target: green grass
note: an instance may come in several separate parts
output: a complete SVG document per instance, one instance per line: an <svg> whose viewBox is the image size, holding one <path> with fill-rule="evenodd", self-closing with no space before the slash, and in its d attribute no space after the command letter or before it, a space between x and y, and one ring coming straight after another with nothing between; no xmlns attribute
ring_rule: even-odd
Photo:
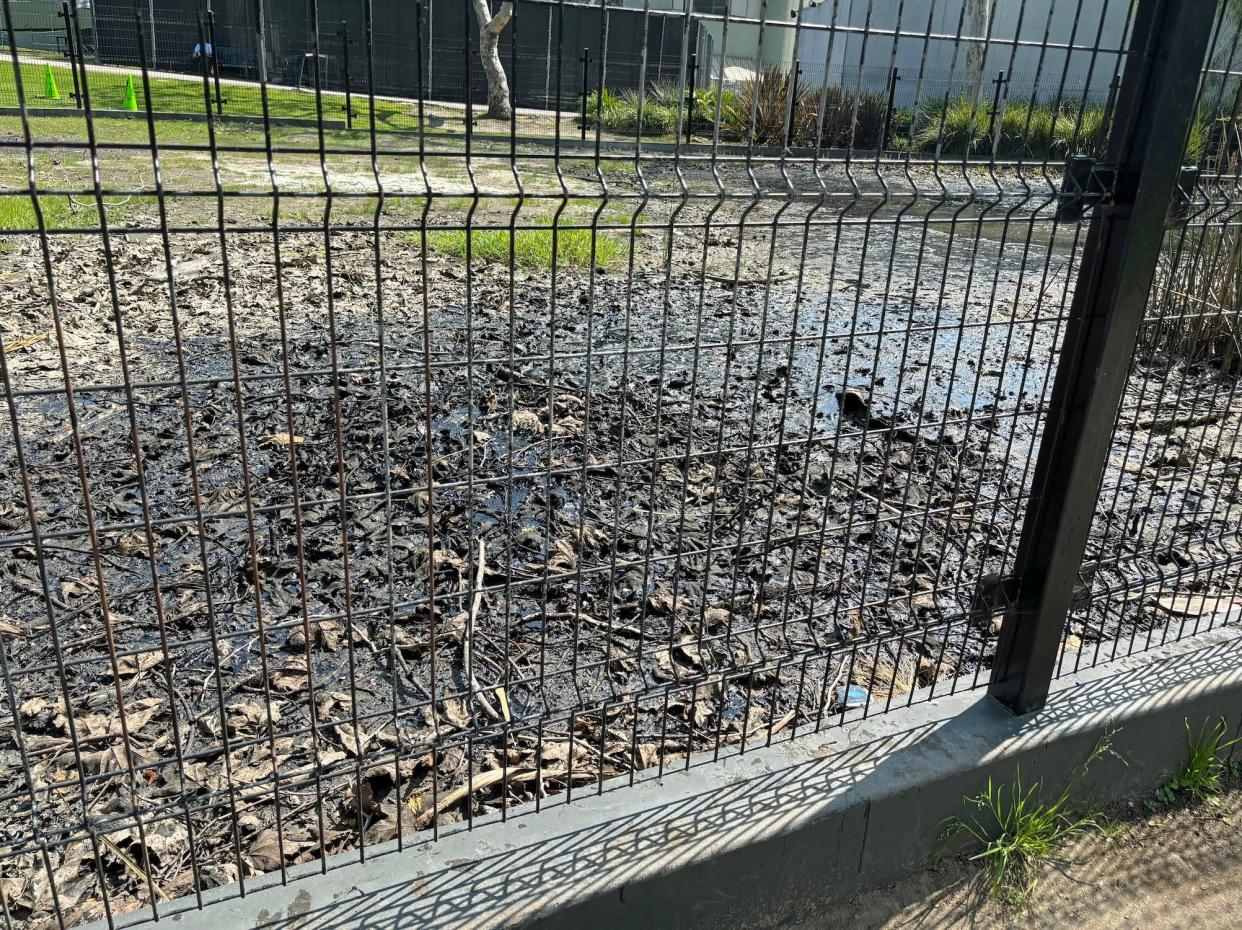
<svg viewBox="0 0 1242 930"><path fill-rule="evenodd" d="M1188 750L1187 757L1175 776L1157 791L1157 799L1167 804L1182 800L1198 802L1212 802L1222 793L1224 780L1231 770L1233 763L1220 757L1224 751L1239 743L1239 739L1226 739L1228 733L1226 721L1222 718L1212 725L1205 721L1197 735L1192 732L1188 719L1185 723L1188 736Z"/></svg>
<svg viewBox="0 0 1242 930"><path fill-rule="evenodd" d="M626 255L624 240L617 236L585 229L557 228L554 241L553 230L549 229L519 229L512 237L508 229L471 229L470 242L471 259L479 261L509 263L512 248L513 259L518 266L530 268L551 268L555 243L557 265L578 268L589 268L592 264L592 242L595 248L594 265L599 268L614 265ZM428 249L465 260L467 251L467 235L465 230L428 230L427 235Z"/></svg>
<svg viewBox="0 0 1242 930"><path fill-rule="evenodd" d="M189 75L184 78L150 77L150 103L153 112L203 114L206 108L201 77ZM145 110L147 105L140 69L117 71L88 68L89 93L93 110L121 110L124 100L127 77L133 77L139 111ZM44 97L45 63L23 62L21 68L27 107L74 107L72 73L67 65L50 65L60 96L59 100ZM270 114L280 118L315 119L317 112L315 94L308 91L269 85L268 92ZM262 106L259 85L221 83L224 115L262 116ZM390 128L412 128L416 120L412 107L389 101L376 101L376 122ZM344 94L324 92L322 96L324 120L345 120ZM366 93L357 93L352 98L355 126L365 129L369 116ZM0 91L0 105L15 106L17 102L15 86L8 80ZM210 87L211 103L214 108L214 83Z"/></svg>
<svg viewBox="0 0 1242 930"><path fill-rule="evenodd" d="M1064 841L1088 831L1105 827L1105 820L1098 812L1078 810L1072 799L1073 790L1093 762L1112 751L1110 733L1105 735L1052 799L1045 801L1042 780L1028 785L1018 771L1010 785L997 785L990 778L984 791L965 800L978 811L966 817L951 818L946 831L946 840L963 835L982 847L971 859L983 863L988 868L990 896L1020 907L1028 901L1036 883L1038 865L1050 859Z"/></svg>
<svg viewBox="0 0 1242 930"><path fill-rule="evenodd" d="M28 195L2 195L0 199L0 235L7 231L34 230L37 226L34 208ZM71 211L67 198L58 196L40 196L39 201L46 227L52 229L67 227L75 225L71 217ZM82 225L93 225L93 210L91 210L92 219L87 221Z"/></svg>

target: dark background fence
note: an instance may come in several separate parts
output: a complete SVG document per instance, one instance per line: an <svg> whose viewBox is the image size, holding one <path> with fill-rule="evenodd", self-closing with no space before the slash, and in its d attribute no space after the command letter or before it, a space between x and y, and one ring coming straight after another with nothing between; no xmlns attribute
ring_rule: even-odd
<svg viewBox="0 0 1242 930"><path fill-rule="evenodd" d="M670 30L665 16L644 16L642 11L611 5L605 6L530 4L501 36L501 55L504 62L522 61L512 98L517 106L555 108L559 99L568 110L581 93L581 50L591 48L598 63L606 29L609 48L609 84L621 88L637 87L640 50L646 47L652 80L676 79L681 61L681 20ZM486 88L478 62L476 25L468 3L428 0L420 4L393 1L373 4L372 39L375 92L412 98L420 86L427 97L464 102L467 82L467 53L473 69L474 103L486 102ZM315 47L309 4L295 0L270 0L263 6L268 74L272 82L305 87L314 81L306 60ZM324 87L339 91L345 84L345 43L348 38L357 72L353 77L357 86L365 86L361 65L365 57L366 23L362 5L341 0L326 0L318 4L320 54L324 56ZM197 73L199 64L191 59L199 20L208 10L198 0L178 0L156 4L154 26L145 25L157 51L149 62L153 68ZM250 80L258 79L255 5L244 0L219 0L211 15L218 41L218 61L222 75ZM133 4L128 0L100 0L94 7L97 58L102 64L137 65ZM708 39L695 26L689 39L692 49L708 50ZM415 65L415 46L422 44L422 74Z"/></svg>
<svg viewBox="0 0 1242 930"><path fill-rule="evenodd" d="M250 892L308 862L377 855L560 794L572 797L958 691L984 687L1018 711L1040 707L1052 676L1238 620L1240 610L1238 324L1241 71L1235 3L1027 0L1024 17L944 36L919 18L859 24L806 9L759 24L722 7L648 17L644 48L601 42L584 75L567 39L550 81L587 119L517 116L477 125L419 58L438 47L467 68L465 24L408 46L401 6L352 6L348 116L330 64L308 83L273 64L305 53L306 19L269 13L261 34L243 24L259 7L221 4L217 31L221 75L186 67L199 27L104 26L105 5L70 11L72 40L56 64L8 27L0 119L0 362L6 421L0 452L0 760L0 913L10 928L169 916L218 887ZM527 26L563 9L600 28L600 8L529 1L518 4L518 54L502 56L519 93L549 73ZM230 77L225 47L262 49L269 80ZM896 57L922 31L943 50L909 74ZM320 52L332 58L340 9L319 4ZM820 66L795 67L803 30L825 39ZM426 82L385 101L384 67ZM655 17L680 38L651 44ZM837 67L831 50L848 38L852 57ZM105 59L127 41L124 68Z"/></svg>

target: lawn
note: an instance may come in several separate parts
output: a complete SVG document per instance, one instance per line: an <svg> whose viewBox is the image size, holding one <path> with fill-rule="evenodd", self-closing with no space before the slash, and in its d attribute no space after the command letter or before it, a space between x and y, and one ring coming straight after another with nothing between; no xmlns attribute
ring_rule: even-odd
<svg viewBox="0 0 1242 930"><path fill-rule="evenodd" d="M27 107L73 107L73 76L67 64L26 61L20 65ZM150 77L150 103L152 111L166 113L203 114L207 106L202 81L188 76L184 78ZM140 69L135 68L128 72L88 68L89 92L92 108L98 110L124 110L127 80L132 78L138 110L146 110L147 102ZM315 119L317 115L316 97L312 90L268 85L269 112L273 117ZM222 111L226 115L262 116L260 85L226 82L221 82ZM414 128L415 117L409 106L389 101L376 101L376 121L388 128ZM321 94L324 120L345 120L344 93L325 92ZM0 106L16 106L18 102L10 64L0 79ZM363 92L354 94L351 102L355 121L365 126L369 118L367 95ZM49 68L60 98L54 98L45 93L46 73ZM209 86L210 105L214 108L214 85L213 81Z"/></svg>

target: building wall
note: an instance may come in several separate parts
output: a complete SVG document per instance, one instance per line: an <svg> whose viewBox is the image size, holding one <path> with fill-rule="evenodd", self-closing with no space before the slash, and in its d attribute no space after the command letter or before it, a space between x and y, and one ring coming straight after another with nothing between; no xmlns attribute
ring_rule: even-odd
<svg viewBox="0 0 1242 930"><path fill-rule="evenodd" d="M730 18L766 19L761 38L758 24L729 22L726 46L722 41L724 28L718 20L703 24L713 40L716 72L722 50L734 75L768 65L789 69L797 59L805 81L817 86L827 70L829 82L883 92L893 67L899 68L899 97L927 99L946 94L991 94L998 71L1006 71L1010 96L1052 98L1060 91L1068 99L1105 97L1119 64L1118 50L1125 46L1131 9L1129 0L922 0L745 0L728 0ZM726 0L690 0L692 13L720 15ZM687 0L650 0L651 10L685 11ZM1040 47L1046 39L1048 44L1100 48L1100 53ZM626 5L641 10L645 0L625 0Z"/></svg>
<svg viewBox="0 0 1242 930"><path fill-rule="evenodd" d="M820 77L827 65L830 81L857 82L867 89L880 90L886 86L891 67L898 68L901 93L912 103L921 72L920 100L957 94L991 96L999 71L1006 71L1009 98L1072 99L1102 99L1119 68L1121 56L1116 53L1126 45L1131 9L1130 0L1027 0L1023 4L992 0L907 0L902 4L857 0L829 0L803 13L805 23L860 29L856 32L807 32L799 38L799 56L806 70ZM915 34L903 36L869 34L868 29ZM1043 44L1095 48L1097 52L1043 46Z"/></svg>

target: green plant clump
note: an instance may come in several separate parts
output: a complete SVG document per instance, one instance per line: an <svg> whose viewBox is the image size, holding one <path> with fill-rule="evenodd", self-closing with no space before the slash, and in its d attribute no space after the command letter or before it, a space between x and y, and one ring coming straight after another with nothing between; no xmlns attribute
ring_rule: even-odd
<svg viewBox="0 0 1242 930"><path fill-rule="evenodd" d="M586 116L588 129L598 127L608 132L632 136L639 130L639 110L640 98L636 91L623 91L618 94L606 88L600 93L595 91L588 95L586 102ZM661 136L673 133L677 126L677 112L649 95L641 99L641 135Z"/></svg>
<svg viewBox="0 0 1242 930"><path fill-rule="evenodd" d="M1183 799L1198 802L1213 802L1223 790L1223 781L1235 765L1229 760L1222 758L1222 753L1239 742L1239 738L1227 739L1228 732L1226 722L1222 717L1213 726L1205 722L1197 735L1190 730L1189 720L1185 723L1188 736L1188 750L1187 757L1175 776L1157 791L1157 799L1166 803L1172 803Z"/></svg>
<svg viewBox="0 0 1242 930"><path fill-rule="evenodd" d="M1086 760L1076 768L1052 801L1044 800L1042 780L1028 785L1018 771L1010 785L997 785L990 778L984 792L965 800L979 812L964 818L951 818L946 831L946 840L965 835L983 848L970 858L988 865L990 895L1019 907L1028 901L1037 880L1036 866L1051 857L1061 843L1075 836L1104 826L1104 817L1095 811L1078 809L1072 798L1073 790L1085 776L1091 764L1106 754L1112 754L1111 744L1112 734L1108 732L1096 745Z"/></svg>

